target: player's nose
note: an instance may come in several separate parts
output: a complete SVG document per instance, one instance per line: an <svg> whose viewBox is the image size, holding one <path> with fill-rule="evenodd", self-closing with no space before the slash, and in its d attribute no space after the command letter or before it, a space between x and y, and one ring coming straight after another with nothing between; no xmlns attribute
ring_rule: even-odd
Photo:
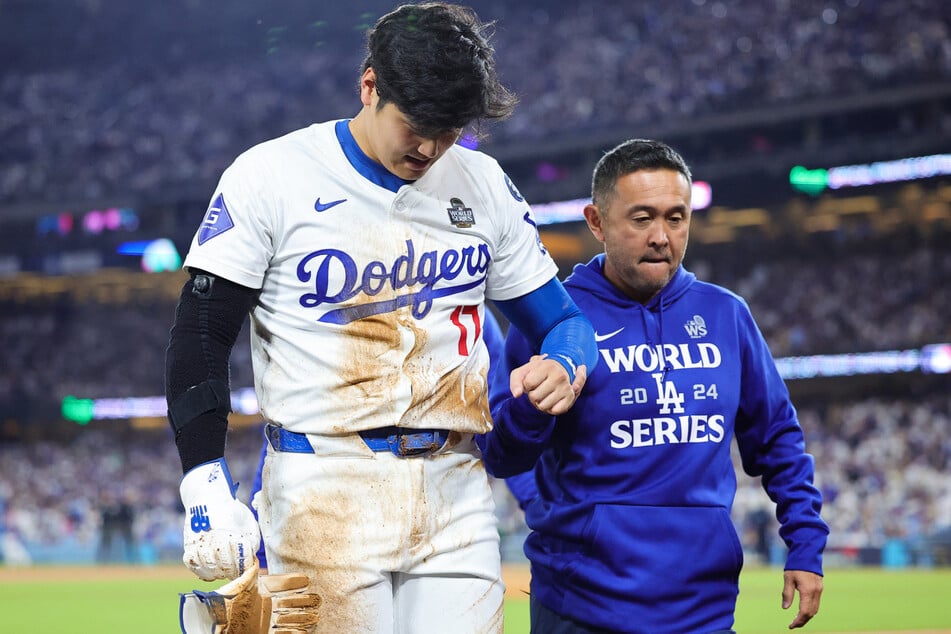
<svg viewBox="0 0 951 634"><path fill-rule="evenodd" d="M423 156L430 159L436 157L438 154L440 145L438 139L423 139L417 149L417 151Z"/></svg>

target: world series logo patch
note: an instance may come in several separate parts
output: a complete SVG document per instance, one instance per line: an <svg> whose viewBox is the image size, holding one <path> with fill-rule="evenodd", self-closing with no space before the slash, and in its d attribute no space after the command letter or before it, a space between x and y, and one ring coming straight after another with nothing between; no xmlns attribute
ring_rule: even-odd
<svg viewBox="0 0 951 634"><path fill-rule="evenodd" d="M450 202L452 206L447 209L451 223L455 226L461 228L467 228L475 224L473 210L465 205L461 199L457 198L451 198Z"/></svg>

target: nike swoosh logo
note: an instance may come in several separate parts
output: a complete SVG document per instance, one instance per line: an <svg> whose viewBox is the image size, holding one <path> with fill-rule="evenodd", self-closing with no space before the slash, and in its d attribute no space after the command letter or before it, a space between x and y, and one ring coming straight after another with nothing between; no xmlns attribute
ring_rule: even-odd
<svg viewBox="0 0 951 634"><path fill-rule="evenodd" d="M327 210L335 206L347 201L347 199L342 199L325 203L321 203L319 196L315 203L314 207L317 212L322 212Z"/></svg>
<svg viewBox="0 0 951 634"><path fill-rule="evenodd" d="M596 342L601 342L606 340L616 335L625 329L623 327L615 331L603 335L599 335L596 331L594 337Z"/></svg>

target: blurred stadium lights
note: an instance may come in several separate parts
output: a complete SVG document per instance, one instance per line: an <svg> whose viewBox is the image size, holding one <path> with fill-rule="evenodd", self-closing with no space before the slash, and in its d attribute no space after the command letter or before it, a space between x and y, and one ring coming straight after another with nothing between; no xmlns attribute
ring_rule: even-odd
<svg viewBox="0 0 951 634"><path fill-rule="evenodd" d="M144 418L167 417L167 403L164 396L113 398L94 399L80 398L70 395L63 399L60 411L65 419L84 425L93 420L122 420L136 418ZM232 391L231 400L233 413L240 415L254 415L259 413L257 401L253 388L247 387Z"/></svg>
<svg viewBox="0 0 951 634"><path fill-rule="evenodd" d="M145 253L146 247L153 241L149 240L143 240L139 241L132 241L121 243L117 248L116 252L121 255L127 255L140 256Z"/></svg>
<svg viewBox="0 0 951 634"><path fill-rule="evenodd" d="M951 373L951 344L934 344L923 347L921 351L922 356L921 367L923 372L937 374L946 374Z"/></svg>
<svg viewBox="0 0 951 634"><path fill-rule="evenodd" d="M919 349L884 351L878 352L807 356L780 358L775 361L784 380L807 379L819 377L836 377L875 374L893 374L920 371L927 374L951 374L951 343L930 344ZM117 420L155 418L164 418L167 414L167 404L164 396L121 398L87 399L68 396L63 399L61 410L64 419L84 425L93 420ZM256 416L259 412L257 400L253 387L246 387L232 391L231 400L233 413L240 416Z"/></svg>
<svg viewBox="0 0 951 634"><path fill-rule="evenodd" d="M536 166L535 175L538 180L543 183L550 183L565 180L569 174L569 169L558 166L544 160Z"/></svg>
<svg viewBox="0 0 951 634"><path fill-rule="evenodd" d="M142 259L141 264L144 271L152 273L177 270L181 267L182 259L173 242L167 238L162 238L153 241L147 245L142 255Z"/></svg>
<svg viewBox="0 0 951 634"><path fill-rule="evenodd" d="M75 218L79 218L79 225L85 234L94 235L117 231L136 231L140 225L139 216L135 209L128 207L110 207L112 208L90 210L79 214L64 211L56 214L46 214L37 218L35 227L37 236L52 235L66 236L72 233L76 225Z"/></svg>
<svg viewBox="0 0 951 634"><path fill-rule="evenodd" d="M926 156L911 157L888 161L881 161L869 164L846 165L828 168L809 169L801 165L794 166L789 172L789 181L794 189L814 196L823 192L826 188L837 189L916 180L951 174L951 154L938 154Z"/></svg>
<svg viewBox="0 0 951 634"><path fill-rule="evenodd" d="M867 374L892 374L919 371L930 374L942 374L951 373L951 343L931 344L920 349L896 350L875 352L789 357L776 359L776 363L782 377L788 380L821 377L837 377Z"/></svg>
<svg viewBox="0 0 951 634"><path fill-rule="evenodd" d="M124 255L141 256L141 267L146 272L153 273L178 270L182 263L182 259L172 240L164 238L153 240L124 242L117 247L117 254Z"/></svg>

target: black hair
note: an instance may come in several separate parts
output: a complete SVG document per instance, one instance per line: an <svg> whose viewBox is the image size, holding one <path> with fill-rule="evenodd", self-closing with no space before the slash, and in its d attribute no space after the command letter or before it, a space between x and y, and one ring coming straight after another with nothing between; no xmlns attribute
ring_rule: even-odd
<svg viewBox="0 0 951 634"><path fill-rule="evenodd" d="M362 70L372 67L376 76L376 89L380 98L380 108L390 101L405 115L418 134L425 137L434 137L451 130L460 129L484 119L502 119L510 115L517 101L516 96L502 85L495 70L494 49L489 43L488 24L483 24L470 8L441 3L404 4L381 17L367 34L367 53Z"/></svg>
<svg viewBox="0 0 951 634"><path fill-rule="evenodd" d="M623 175L641 170L671 169L685 176L689 185L693 181L689 167L681 156L668 145L660 141L643 139L631 139L616 146L605 154L598 162L594 170L592 181L592 199L595 205L604 205L612 196L617 180Z"/></svg>

